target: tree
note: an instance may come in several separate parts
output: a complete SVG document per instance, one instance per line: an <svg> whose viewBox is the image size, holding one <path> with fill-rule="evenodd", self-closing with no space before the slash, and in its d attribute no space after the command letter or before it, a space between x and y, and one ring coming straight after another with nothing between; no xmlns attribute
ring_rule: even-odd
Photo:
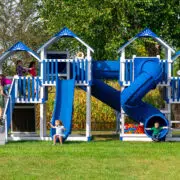
<svg viewBox="0 0 180 180"><path fill-rule="evenodd" d="M179 19L179 0L173 0L175 1L168 0L164 1L154 0L141 1L137 0L124 0L120 1L116 0L104 0L100 1L96 0L81 0L77 1L73 0L60 0L42 0L40 11L40 15L45 24L48 33L51 35L60 30L63 26L67 26L75 32L96 50L95 51L94 58L99 60L102 59L117 59L117 53L116 51L122 44L144 28L147 27L151 28L154 32L161 36L174 47L179 48L180 46L179 40L176 38L180 36ZM149 44L154 43L151 41L145 41L141 43L141 48L146 46L146 53L153 53L149 51Z"/></svg>
<svg viewBox="0 0 180 180"><path fill-rule="evenodd" d="M1 52L4 52L8 48L18 41L22 41L30 47L36 50L43 38L45 38L45 33L41 33L43 32L43 25L39 18L39 15L37 10L38 6L38 3L34 0L31 1L27 0L21 0L17 1L11 0L1 0L0 5L0 46ZM9 60L11 61L6 61L3 65L3 70L5 74L14 74L13 70L13 66L9 66L14 59L14 62L17 58L30 59L30 58L27 54L23 53L19 54L16 54L15 58Z"/></svg>

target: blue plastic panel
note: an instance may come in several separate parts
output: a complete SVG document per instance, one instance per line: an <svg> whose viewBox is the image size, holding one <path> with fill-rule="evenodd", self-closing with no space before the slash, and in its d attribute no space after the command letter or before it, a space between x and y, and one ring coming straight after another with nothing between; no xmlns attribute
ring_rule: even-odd
<svg viewBox="0 0 180 180"><path fill-rule="evenodd" d="M119 75L120 65L119 61L93 61L93 77L96 79L117 79L117 80L119 79Z"/></svg>
<svg viewBox="0 0 180 180"><path fill-rule="evenodd" d="M145 29L136 35L135 37L152 37L154 38L159 37L157 35L148 28L145 28Z"/></svg>

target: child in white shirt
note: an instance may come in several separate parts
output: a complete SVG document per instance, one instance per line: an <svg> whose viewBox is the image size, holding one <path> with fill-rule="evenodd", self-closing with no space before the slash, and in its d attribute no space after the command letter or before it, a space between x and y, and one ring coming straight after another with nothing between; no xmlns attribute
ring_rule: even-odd
<svg viewBox="0 0 180 180"><path fill-rule="evenodd" d="M55 122L55 126L54 126L50 123L49 123L51 127L51 128L55 128L56 129L56 133L53 137L53 140L55 146L56 142L57 138L58 138L61 145L62 145L63 141L64 133L65 128L64 127L61 120L56 120Z"/></svg>

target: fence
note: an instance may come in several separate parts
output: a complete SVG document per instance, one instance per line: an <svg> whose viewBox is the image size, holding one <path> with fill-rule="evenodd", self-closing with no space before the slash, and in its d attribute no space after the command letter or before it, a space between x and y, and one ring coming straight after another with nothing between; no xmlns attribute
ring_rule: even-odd
<svg viewBox="0 0 180 180"><path fill-rule="evenodd" d="M41 84L42 86L41 79L38 77L16 77L15 80L15 91L16 103L37 103L41 102L43 97L40 97L40 90Z"/></svg>
<svg viewBox="0 0 180 180"><path fill-rule="evenodd" d="M180 100L180 77L172 77L170 85L171 87L171 101L173 102L177 102L175 101L179 102Z"/></svg>
<svg viewBox="0 0 180 180"><path fill-rule="evenodd" d="M89 61L86 59L46 59L41 62L42 64L41 69L42 67L42 76L43 84L46 85L55 85L56 83L56 79L59 78L64 78L66 79L75 78L76 82L76 85L87 85L91 79L91 73L90 69L91 65L91 61Z"/></svg>
<svg viewBox="0 0 180 180"><path fill-rule="evenodd" d="M123 74L125 85L128 85L134 81L134 63L133 59L126 59L124 63L124 76ZM167 60L160 60L160 64L162 68L162 80L161 78L160 84L166 84L168 81L168 64ZM120 80L123 81L123 79ZM123 73L122 71L121 73Z"/></svg>

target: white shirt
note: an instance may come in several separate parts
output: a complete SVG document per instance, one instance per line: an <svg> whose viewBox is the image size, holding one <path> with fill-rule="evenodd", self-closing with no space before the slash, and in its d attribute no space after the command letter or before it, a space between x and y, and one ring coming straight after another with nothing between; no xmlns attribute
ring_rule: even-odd
<svg viewBox="0 0 180 180"><path fill-rule="evenodd" d="M57 126L56 128L55 126L56 132L56 134L59 135L63 135L64 134L64 130L65 130L64 126Z"/></svg>

